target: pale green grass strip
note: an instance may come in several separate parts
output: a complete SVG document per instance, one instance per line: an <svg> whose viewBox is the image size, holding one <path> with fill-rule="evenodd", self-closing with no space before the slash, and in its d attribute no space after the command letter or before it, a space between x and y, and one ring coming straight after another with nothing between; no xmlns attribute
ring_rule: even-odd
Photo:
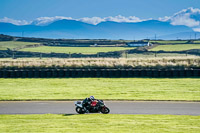
<svg viewBox="0 0 200 133"><path fill-rule="evenodd" d="M109 78L65 78L61 79L57 78L49 79L6 79L0 78L0 100L57 100L78 99L82 99L91 95L95 95L94 96L99 99L116 100L174 100L184 100L195 101L200 100L200 78L174 78L170 79L166 78Z"/></svg>
<svg viewBox="0 0 200 133"><path fill-rule="evenodd" d="M84 133L103 133L107 132L112 133L120 133L124 132L129 133L200 133L200 116L186 116L164 115L111 115L113 114L105 115L100 114L78 115L60 115L46 114L44 115L0 115L0 133L34 133L38 132L53 133L59 132L60 133L71 133L75 132L75 133L79 132Z"/></svg>

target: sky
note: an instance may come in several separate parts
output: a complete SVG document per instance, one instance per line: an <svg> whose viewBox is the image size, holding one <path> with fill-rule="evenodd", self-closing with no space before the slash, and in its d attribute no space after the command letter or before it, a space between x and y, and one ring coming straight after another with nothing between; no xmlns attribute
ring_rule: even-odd
<svg viewBox="0 0 200 133"><path fill-rule="evenodd" d="M152 20L166 21L171 23L173 25L182 25L190 27L195 31L200 32L200 0L0 0L0 22L11 23L17 25L26 25L30 24L41 25L47 25L55 21L64 19L80 21L86 23L96 25L102 22L108 21L121 22L126 22L130 23Z"/></svg>
<svg viewBox="0 0 200 133"><path fill-rule="evenodd" d="M76 18L76 19L86 17L101 17L116 16L121 15L127 17L131 16L135 16L141 19L147 19L151 18L154 19L158 19L159 17L170 16L177 12L190 7L196 8L200 8L200 0L0 0L0 18L6 18L4 17L20 20L25 20L30 21L40 17L49 17L60 16Z"/></svg>

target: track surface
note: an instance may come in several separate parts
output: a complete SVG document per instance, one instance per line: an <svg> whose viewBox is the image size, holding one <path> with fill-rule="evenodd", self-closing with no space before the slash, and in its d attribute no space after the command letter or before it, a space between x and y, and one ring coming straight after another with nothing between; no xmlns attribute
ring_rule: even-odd
<svg viewBox="0 0 200 133"><path fill-rule="evenodd" d="M145 102L147 101L142 102L138 102L120 101L105 101L106 105L110 108L111 112L109 113L114 114L161 114L182 115L200 115L200 103L198 102ZM42 101L20 102L16 101L12 102L6 102L8 101L4 102L0 102L0 114L44 114L48 113L55 114L76 114L75 109L74 102L64 101Z"/></svg>

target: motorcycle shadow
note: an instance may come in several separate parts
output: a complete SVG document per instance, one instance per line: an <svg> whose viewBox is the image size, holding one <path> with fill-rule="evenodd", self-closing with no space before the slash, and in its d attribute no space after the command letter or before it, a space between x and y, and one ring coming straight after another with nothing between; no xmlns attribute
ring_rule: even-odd
<svg viewBox="0 0 200 133"><path fill-rule="evenodd" d="M79 114L63 114L63 116L70 116L77 115Z"/></svg>
<svg viewBox="0 0 200 133"><path fill-rule="evenodd" d="M84 114L63 114L63 116L67 116L80 115L86 115ZM93 113L85 113L88 114L95 114Z"/></svg>

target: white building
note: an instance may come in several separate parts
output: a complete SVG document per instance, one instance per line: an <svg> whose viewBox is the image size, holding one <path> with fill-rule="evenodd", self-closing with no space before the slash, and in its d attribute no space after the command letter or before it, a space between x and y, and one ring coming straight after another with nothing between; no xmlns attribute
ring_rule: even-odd
<svg viewBox="0 0 200 133"><path fill-rule="evenodd" d="M148 42L130 42L126 44L130 47L138 47L147 46L151 46L153 45Z"/></svg>

